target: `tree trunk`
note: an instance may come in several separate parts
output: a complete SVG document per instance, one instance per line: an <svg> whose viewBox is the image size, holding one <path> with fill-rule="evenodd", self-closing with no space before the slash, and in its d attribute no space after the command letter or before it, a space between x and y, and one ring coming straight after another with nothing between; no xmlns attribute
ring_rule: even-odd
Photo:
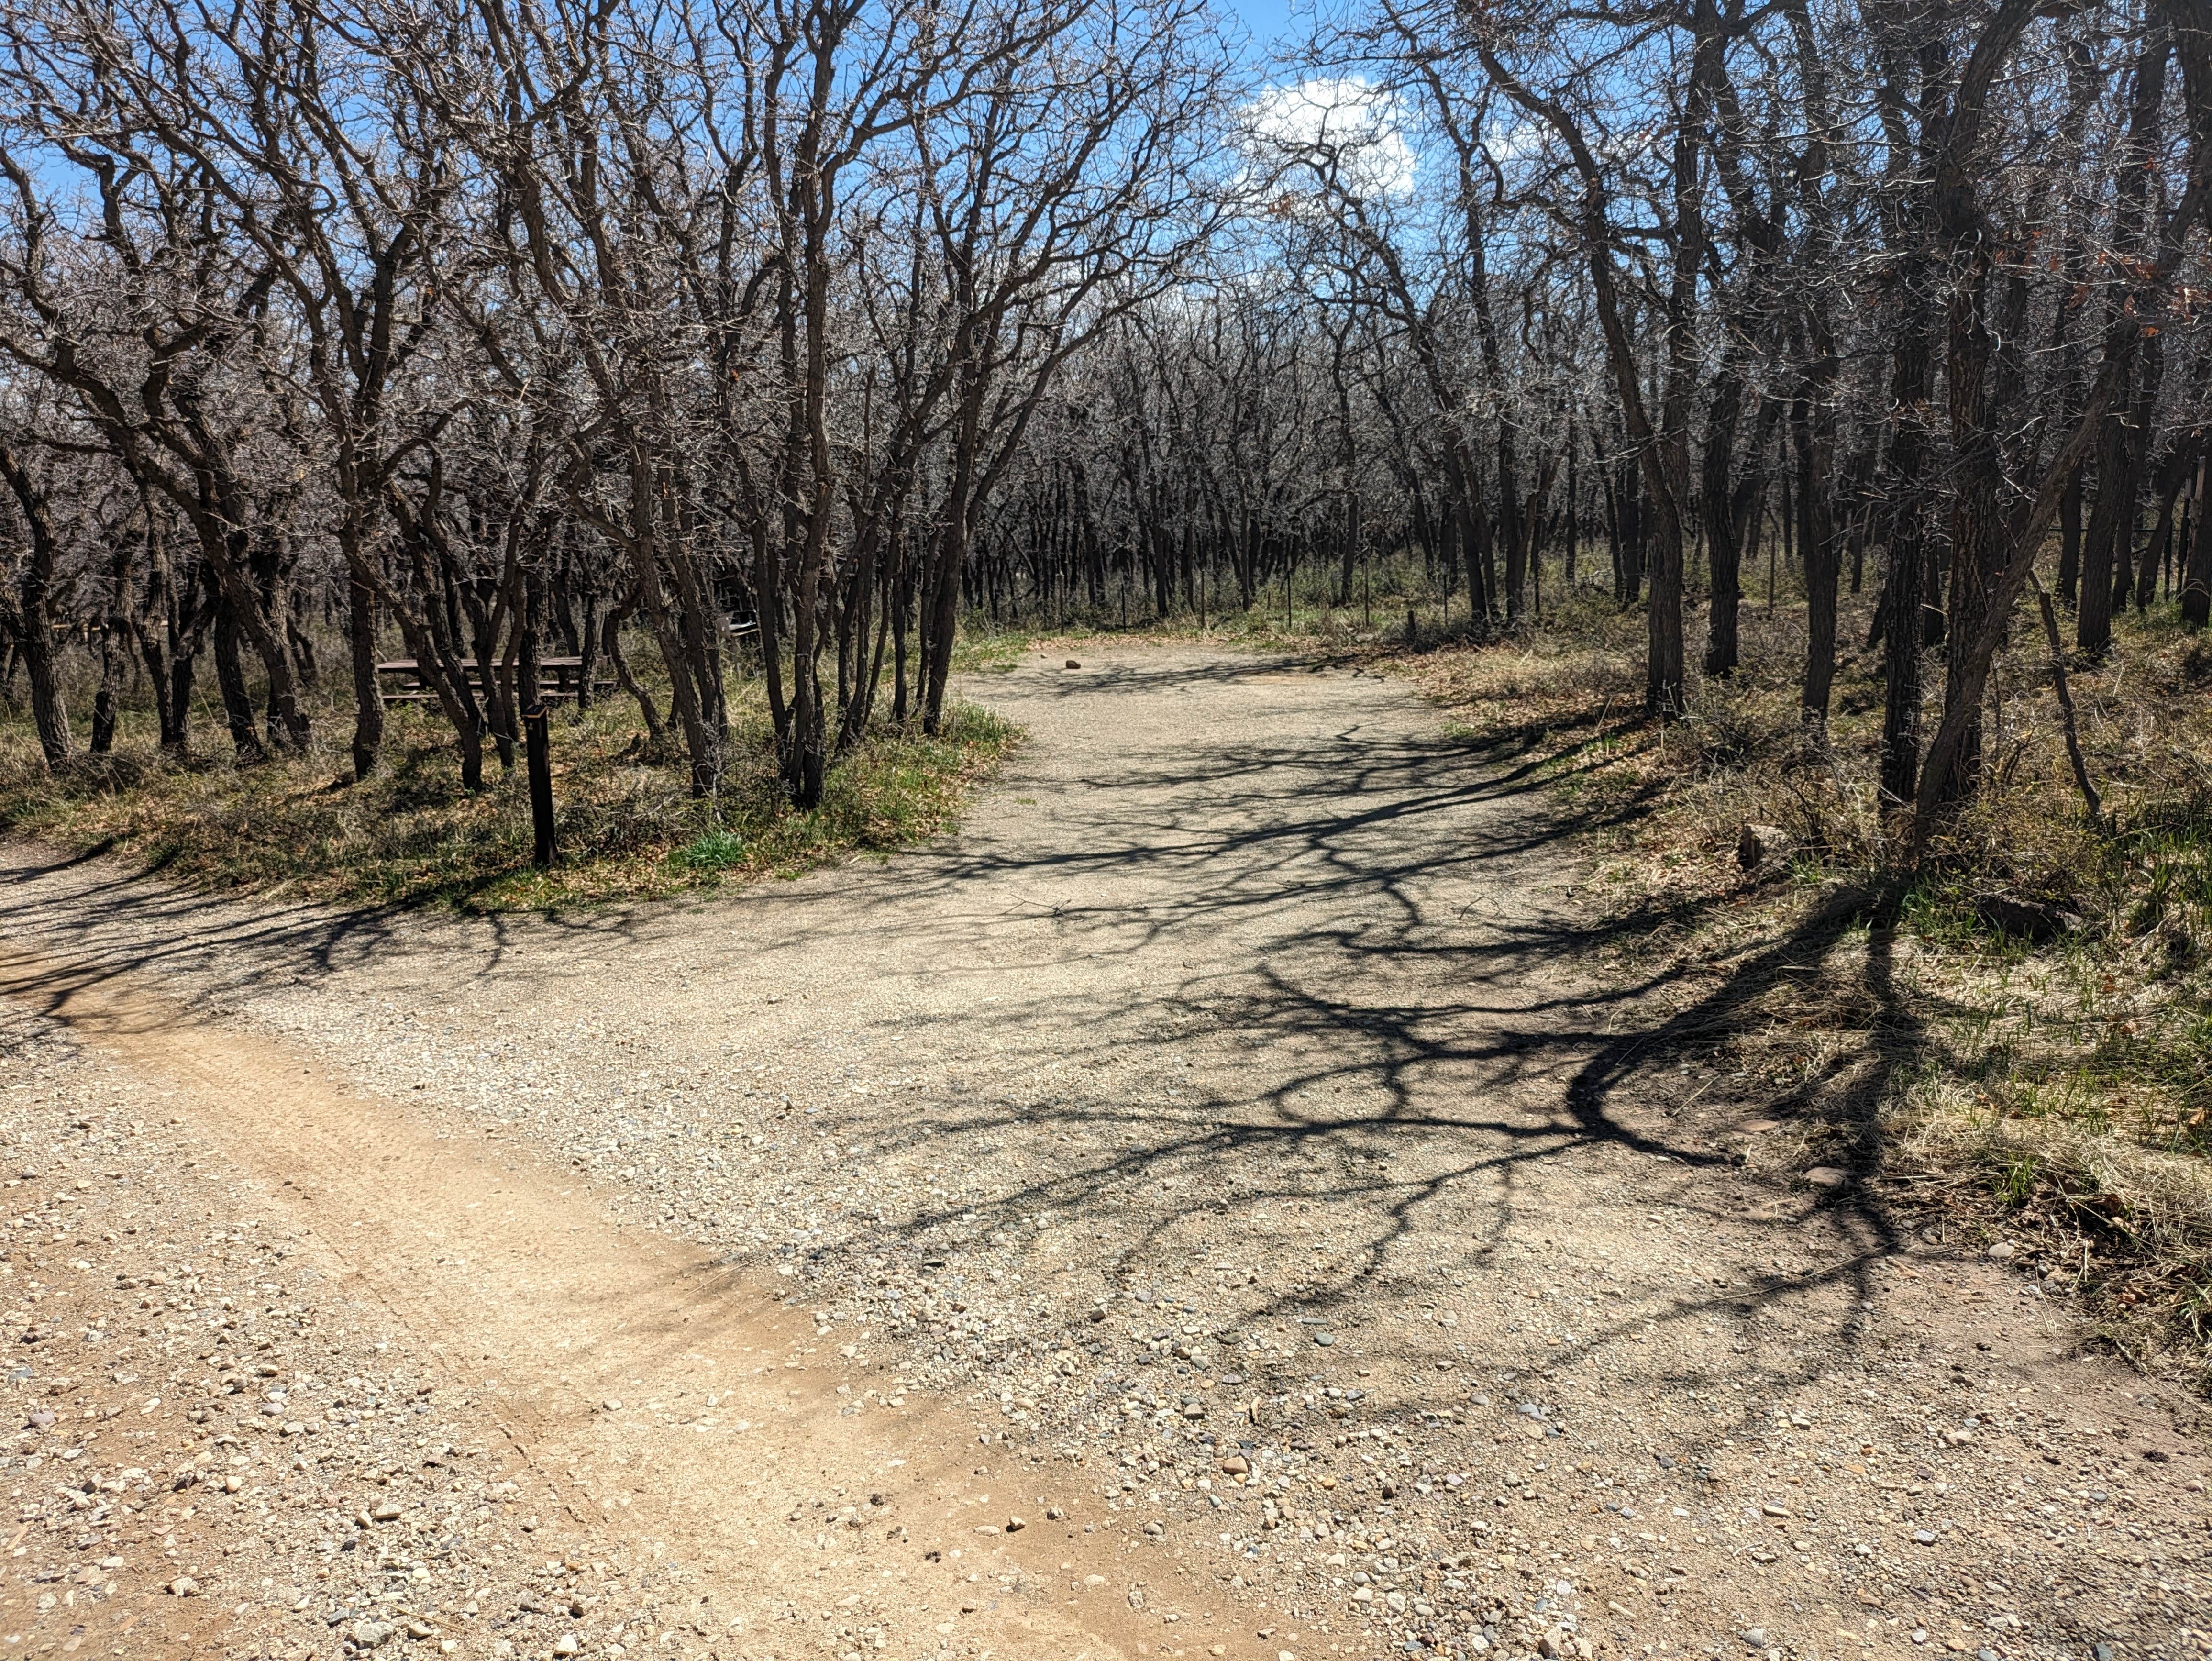
<svg viewBox="0 0 2212 1661"><path fill-rule="evenodd" d="M1926 259L1910 255L1897 289L1896 335L1890 386L1890 438L1885 480L1888 536L1883 610L1887 623L1884 636L1885 710L1881 744L1880 786L1884 796L1893 802L1910 802L1917 793L1923 643L1923 612L1928 559L1926 478L1930 450L1926 414L1934 384L1934 356L1925 316L1931 300L1926 292L1930 274Z"/></svg>
<svg viewBox="0 0 2212 1661"><path fill-rule="evenodd" d="M2161 572L2166 572L2168 599L2177 591L2171 573L2177 508L2180 495L2195 467L2195 452L2185 447L2177 447L2159 465L2155 484L2157 511L2152 532L2146 541L2134 592L2138 611L2145 611L2154 604Z"/></svg>
<svg viewBox="0 0 2212 1661"><path fill-rule="evenodd" d="M385 724L380 687L376 671L376 597L372 588L356 575L348 575L348 620L350 667L356 708L351 756L356 782L366 782L374 770L384 734Z"/></svg>
<svg viewBox="0 0 2212 1661"><path fill-rule="evenodd" d="M52 771L66 764L73 751L64 698L58 682L53 649L53 634L47 605L48 574L39 571L40 562L34 555L19 590L19 604L23 622L22 645L34 726L46 767Z"/></svg>
<svg viewBox="0 0 2212 1661"><path fill-rule="evenodd" d="M72 746L65 703L57 679L50 600L58 552L45 490L9 447L0 444L0 471L15 497L31 544L17 593L17 613L34 726L45 763L49 770L58 770L70 760Z"/></svg>
<svg viewBox="0 0 2212 1661"><path fill-rule="evenodd" d="M2208 464L2200 458L2191 496L2192 513L2186 514L2188 526L2177 562L2180 571L2180 610L2185 625L2195 631L2212 624L2212 527L2206 524Z"/></svg>
<svg viewBox="0 0 2212 1661"><path fill-rule="evenodd" d="M572 618L565 626L574 628L580 662L576 706L580 714L590 710L594 699L594 683L598 668L599 648L598 624L599 594L595 588L586 588L580 597L580 620Z"/></svg>
<svg viewBox="0 0 2212 1661"><path fill-rule="evenodd" d="M608 611L602 624L601 638L606 656L616 674L618 685L636 703L647 729L647 747L656 757L666 756L670 747L667 730L652 698L636 681L621 649L620 628L635 603L633 598Z"/></svg>
<svg viewBox="0 0 2212 1661"><path fill-rule="evenodd" d="M2100 657L2109 648L2115 593L2132 550L2132 527L2140 477L2142 434L2130 425L2148 387L2154 390L2154 357L2136 350L2128 355L2129 380L2105 411L2096 446L2097 494L2083 541L2076 628L2077 645L2087 655ZM2170 35L2161 21L2146 29L2135 70L2129 129L2121 149L2113 212L2112 243L2123 260L2141 258L2146 251L2150 162L2159 146ZM2124 320L2118 297L2106 308L2107 334Z"/></svg>
<svg viewBox="0 0 2212 1661"><path fill-rule="evenodd" d="M1987 314L1990 295L1990 252L1979 244L1954 280L1949 309L1948 382L1954 474L1947 624L1952 641L1962 645L1977 638L1988 611L1988 587L2002 567L2004 552L1998 498L2002 472L1990 376L1993 341ZM1981 763L1981 709L1978 697L1960 729L1960 745L1947 787L1956 800L1972 795L1978 788ZM1946 660L1946 705L1963 696L1969 658L1964 650L1954 650Z"/></svg>
<svg viewBox="0 0 2212 1661"><path fill-rule="evenodd" d="M1709 407L1701 477L1701 508L1707 544L1710 581L1708 639L1703 667L1708 678L1725 678L1737 668L1739 650L1738 623L1741 601L1741 558L1730 479L1743 394L1741 350L1733 344L1715 375Z"/></svg>
<svg viewBox="0 0 2212 1661"><path fill-rule="evenodd" d="M111 754L117 730L125 667L130 656L127 648L128 624L121 616L112 613L103 621L100 646L101 677L95 696L89 750L94 756Z"/></svg>
<svg viewBox="0 0 2212 1661"><path fill-rule="evenodd" d="M1825 399L1817 410L1803 397L1793 400L1790 419L1799 472L1797 496L1808 620L1807 660L1800 700L1801 718L1814 723L1826 723L1829 711L1835 662L1840 552L1833 508L1833 416Z"/></svg>
<svg viewBox="0 0 2212 1661"><path fill-rule="evenodd" d="M2068 484L2061 500L2058 516L2061 536L2061 549L2057 580L2059 599L2069 608L2077 607L2081 556L2083 488L2078 471Z"/></svg>

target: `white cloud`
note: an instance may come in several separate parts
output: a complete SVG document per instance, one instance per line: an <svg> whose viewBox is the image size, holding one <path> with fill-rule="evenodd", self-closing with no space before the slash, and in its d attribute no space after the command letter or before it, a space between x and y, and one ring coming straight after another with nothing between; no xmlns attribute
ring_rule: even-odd
<svg viewBox="0 0 2212 1661"><path fill-rule="evenodd" d="M1323 172L1352 193L1362 197L1399 196L1408 192L1414 184L1415 160L1412 147L1404 136L1402 113L1396 95L1356 77L1309 79L1295 85L1268 88L1248 111L1249 127L1256 145L1297 166L1281 182L1292 187Z"/></svg>

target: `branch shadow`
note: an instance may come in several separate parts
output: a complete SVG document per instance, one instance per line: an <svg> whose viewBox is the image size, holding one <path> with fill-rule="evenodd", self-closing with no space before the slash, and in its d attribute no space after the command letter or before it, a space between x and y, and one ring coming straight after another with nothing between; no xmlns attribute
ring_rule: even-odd
<svg viewBox="0 0 2212 1661"><path fill-rule="evenodd" d="M947 1367L1070 1346L1092 1369L1072 1414L1147 1395L1177 1439L1315 1438L1339 1421L1318 1381L1362 1363L1361 1416L1467 1410L1470 1367L1542 1407L1571 1395L1598 1400L1623 1366L1659 1387L1703 1390L1725 1366L1757 1386L1676 1449L1685 1474L1706 1464L1724 1439L1758 1433L1772 1402L1864 1362L1876 1272L1910 1246L1907 1226L1876 1190L1881 1103L1924 1050L1933 1009L1898 986L1893 895L1838 891L1779 924L1717 975L1632 950L1659 930L1698 927L1723 901L1602 910L1578 897L1577 837L1633 824L1645 800L1569 804L1554 789L1650 735L1600 723L1561 754L1537 727L1480 739L1418 728L1381 690L1370 707L1283 697L1141 756L1091 748L1034 815L987 814L963 833L888 861L718 900L529 917L443 919L262 903L218 905L95 866L22 862L0 869L0 937L70 935L100 972L246 987L439 954L453 996L486 999L683 970L738 985L787 984L836 964L835 1003L853 1046L896 1055L914 1040L901 999L928 995L927 1043L948 1072L888 1103L837 1092L827 1068L788 1110L722 1093L702 1106L775 1136L855 1146L911 1200L848 1205L833 1226L778 1229L763 1193L750 1211L686 1196L689 1224L737 1269L793 1266L872 1310L890 1334ZM1508 1305L1558 1217L1563 1185L1613 1228L1658 1208L1701 1236L1711 1272L1615 1310L1600 1299ZM1862 1001L1873 1041L1775 1092L1692 1081L1681 1069L1767 1027L1776 998L1809 989ZM983 1288L988 1264L1049 1281L1046 1227L1085 1242L1079 1273L1117 1323L1071 1305L1000 1338L892 1305L878 1280ZM1025 684L1023 697L1111 729L1116 700L1240 697L1287 671L1280 662L1157 663ZM1211 1372L1262 1405L1241 1425L1152 1311L1170 1297L1241 1341ZM1844 1172L1832 1188L1746 1162L1740 1122L1753 1110L1784 1119ZM1384 1315L1444 1298L1480 1301L1493 1346L1439 1370L1437 1331L1401 1332ZM603 1110L629 1136L681 1135L682 1125L619 1104ZM1746 1332L1746 1351L1718 1356L1699 1335L1723 1323ZM1362 1501L1371 1519L1408 1516L1408 1502ZM1753 1346L1770 1318L1797 1335ZM0 991L36 1002L40 989L15 978ZM714 1030L665 1037L706 1051Z"/></svg>

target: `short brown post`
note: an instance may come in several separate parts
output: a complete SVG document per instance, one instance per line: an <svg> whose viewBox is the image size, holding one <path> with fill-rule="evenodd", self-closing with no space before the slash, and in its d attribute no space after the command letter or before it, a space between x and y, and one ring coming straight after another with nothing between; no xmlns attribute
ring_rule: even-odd
<svg viewBox="0 0 2212 1661"><path fill-rule="evenodd" d="M532 863L538 868L550 867L557 857L550 760L550 734L546 707L540 703L523 712L526 764L535 843Z"/></svg>

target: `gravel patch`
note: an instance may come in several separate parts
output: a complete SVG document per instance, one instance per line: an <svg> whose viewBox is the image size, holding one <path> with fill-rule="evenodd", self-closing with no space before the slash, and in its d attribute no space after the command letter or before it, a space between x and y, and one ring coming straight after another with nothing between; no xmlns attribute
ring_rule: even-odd
<svg viewBox="0 0 2212 1661"><path fill-rule="evenodd" d="M1059 1518L1007 1511L1062 1564L1070 1597L1115 1600L1137 1652L1249 1656L1913 1654L2065 1658L2209 1653L2203 1432L2194 1404L2089 1354L2059 1266L1972 1254L1923 1237L1878 1194L1791 1165L1767 1081L1720 1075L1677 1050L1638 1058L1642 993L1606 979L1566 862L1503 759L1471 752L1373 678L1167 652L1028 664L973 692L1035 735L966 830L939 846L721 900L531 922L356 918L177 899L87 867L15 873L10 938L100 951L456 1135L497 1132L640 1237L695 1242L851 1372L838 1415L890 1435L923 1406L957 1416L984 1465L1050 1475ZM333 1609L422 1621L483 1654L494 1608L536 1654L562 1622L525 1604L590 1587L594 1655L671 1589L642 1561L546 1572L495 1442L440 1390L417 1402L402 1337L285 1274L246 1221L180 1208L101 1244L96 1278L200 1280L160 1366L221 1393L234 1348L192 1355L210 1300L255 1296L257 1333L287 1346L280 1411L223 1409L223 1426L308 1414L323 1430L149 1431L134 1573L206 1570L209 1601L301 1594L298 1643ZM163 1470L204 1458L208 1470L244 1456L281 1530L229 1494L180 1557L149 1563ZM654 1653L961 1655L959 1634L926 1628L911 1651L848 1649L850 1621L758 1647L672 1624ZM190 1147L152 1120L84 1159L135 1159L142 1206L177 1205L220 1177L178 1178ZM407 1580L362 1557L386 1537L356 1513L395 1481L458 1520L408 1534ZM10 1153L38 1147L78 1099L48 1080L9 1123ZM48 1593L10 1574L3 1616ZM450 1444L452 1465L381 1468Z"/></svg>
<svg viewBox="0 0 2212 1661"><path fill-rule="evenodd" d="M0 1588L0 1642L6 1652L299 1657L405 1646L441 1654L541 1654L581 1626L605 1648L682 1591L655 1563L574 1552L578 1532L497 1424L373 1293L334 1278L322 1254L276 1220L139 1080L74 1043L52 1023L0 1004L0 1165L6 1260L0 1262L0 1332L7 1340L5 1402L18 1427L0 1463L15 1509Z"/></svg>

